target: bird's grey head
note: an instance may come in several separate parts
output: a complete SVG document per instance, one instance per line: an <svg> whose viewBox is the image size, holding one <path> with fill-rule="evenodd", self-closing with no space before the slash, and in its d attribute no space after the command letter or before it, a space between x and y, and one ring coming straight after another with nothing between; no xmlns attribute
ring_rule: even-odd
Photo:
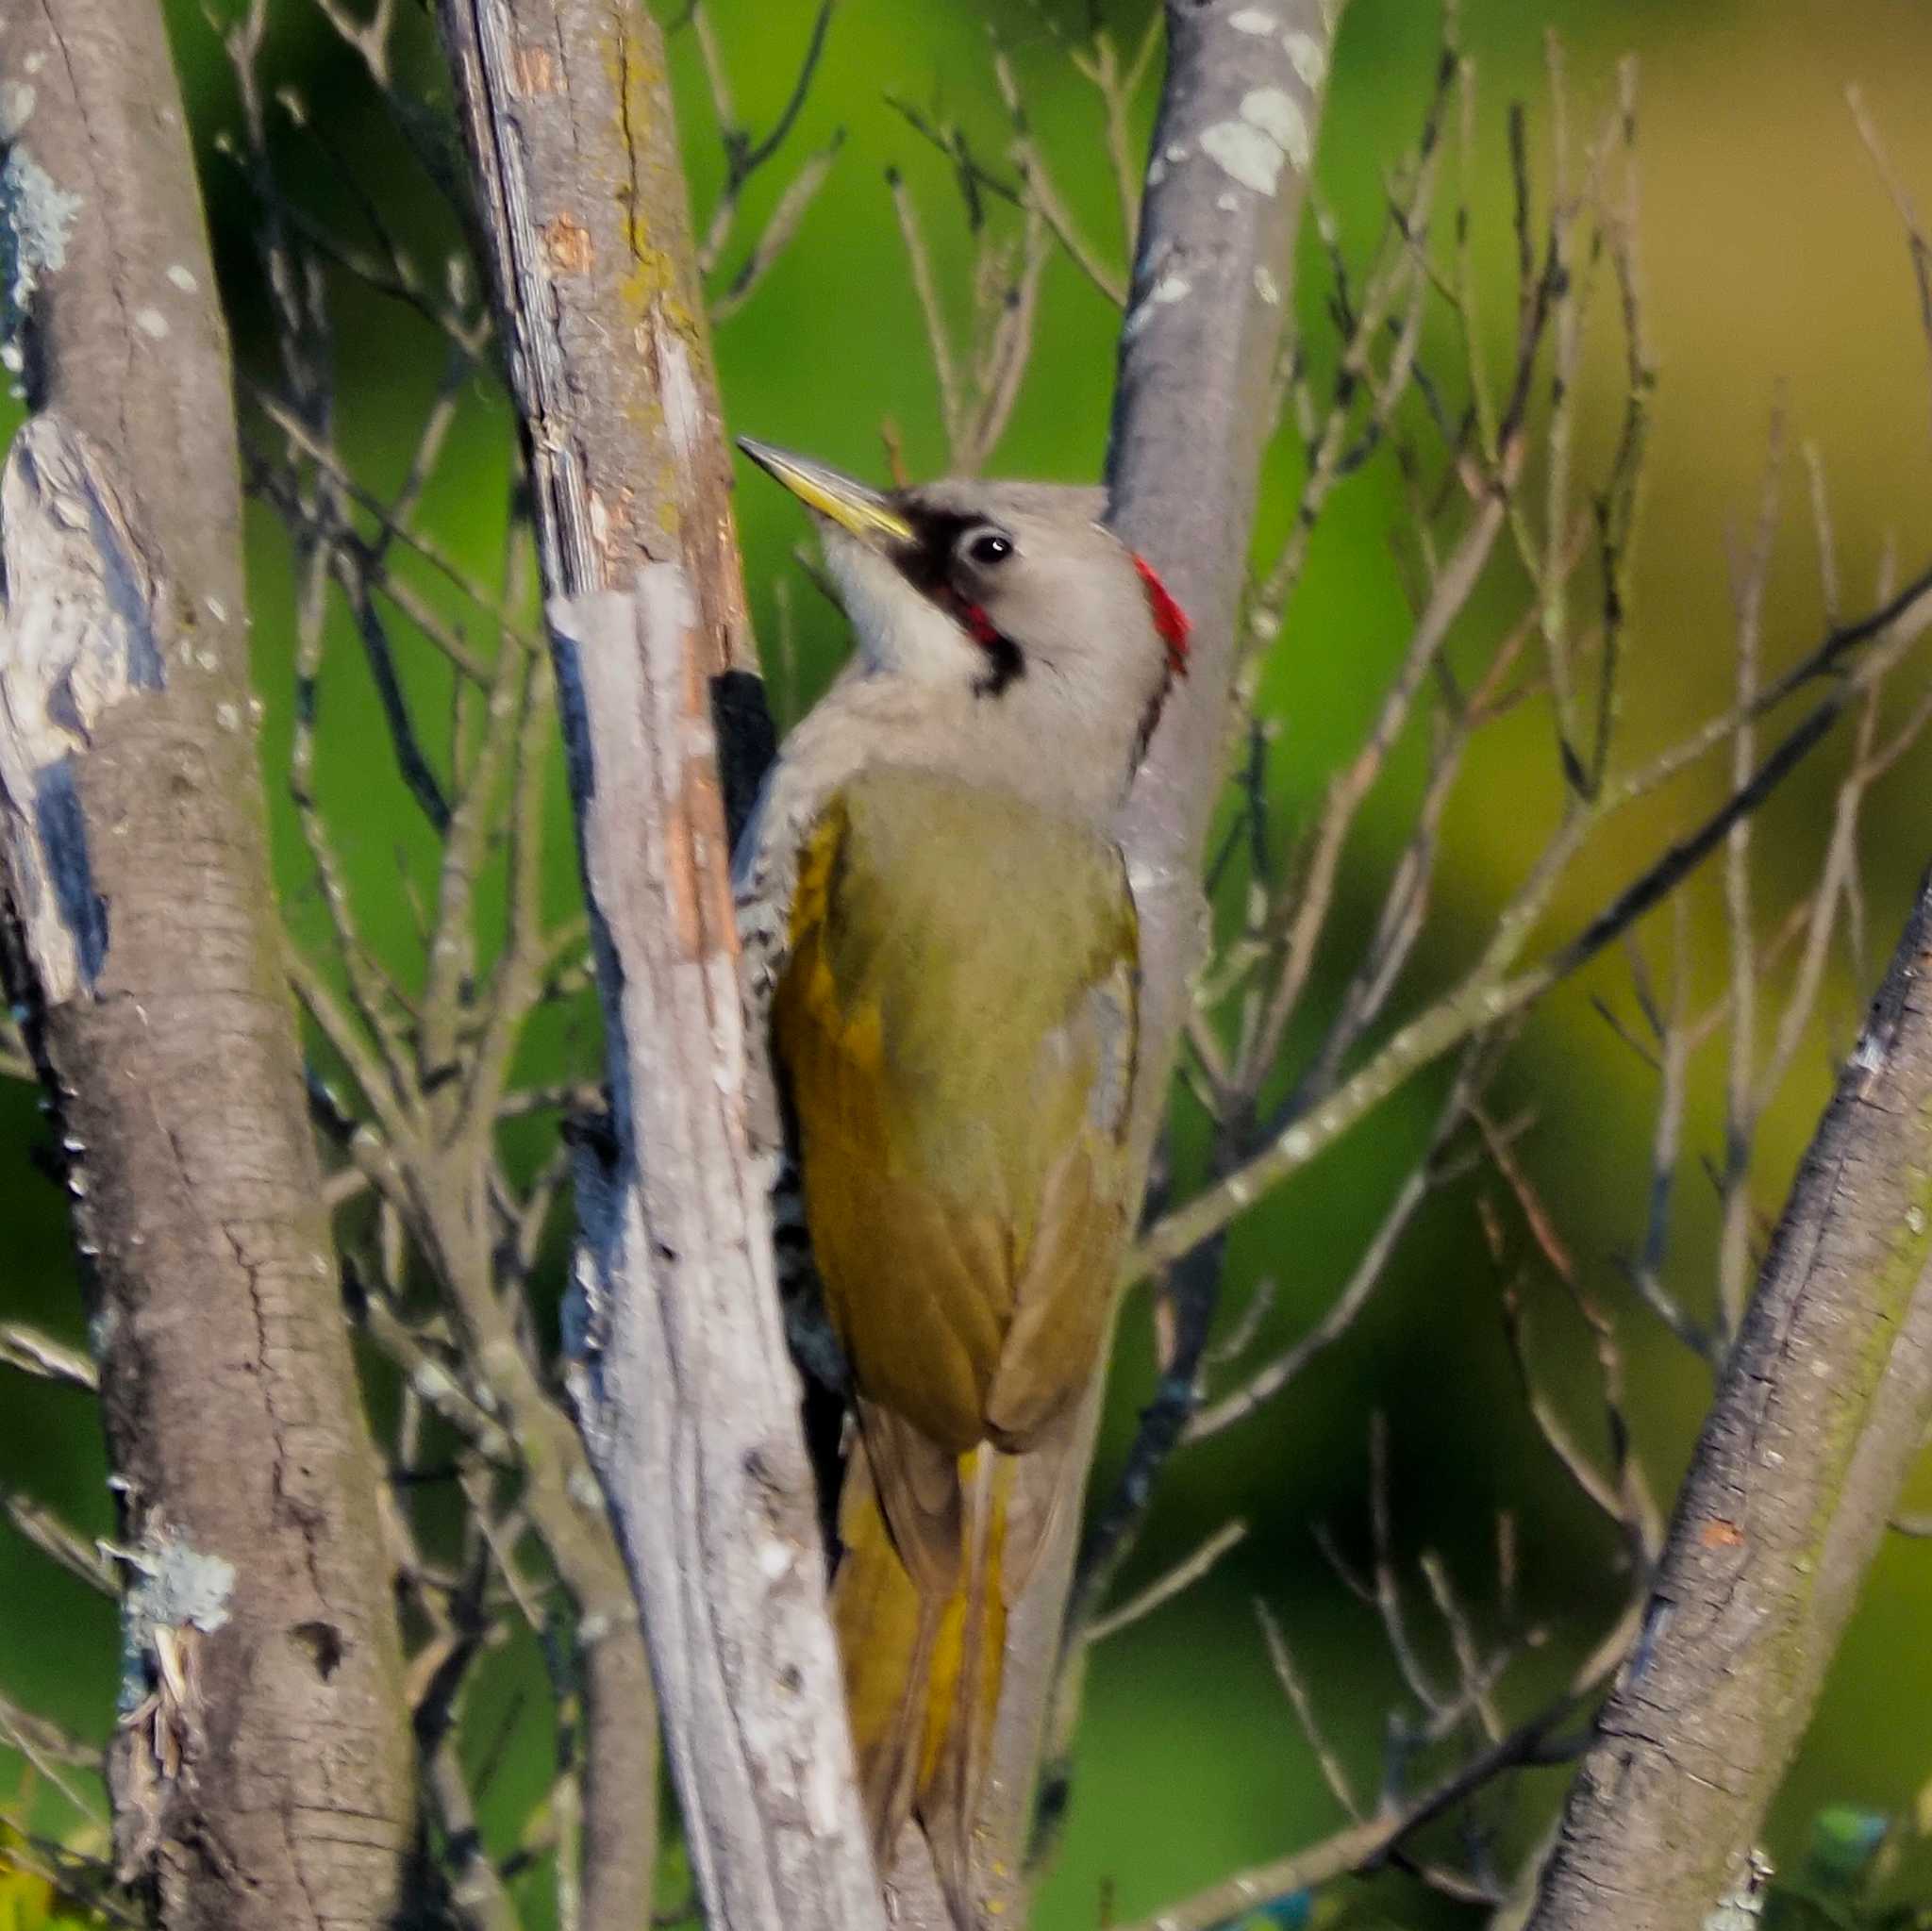
<svg viewBox="0 0 1932 1931"><path fill-rule="evenodd" d="M1149 567L1100 522L1106 504L1102 491L1040 483L953 478L883 493L811 460L745 440L741 447L812 508L823 534L826 562L853 623L864 673L911 680L1005 713L1013 725L1048 736L1069 729L1119 756L1124 777L1137 759L1174 678L1186 670L1187 621Z"/></svg>

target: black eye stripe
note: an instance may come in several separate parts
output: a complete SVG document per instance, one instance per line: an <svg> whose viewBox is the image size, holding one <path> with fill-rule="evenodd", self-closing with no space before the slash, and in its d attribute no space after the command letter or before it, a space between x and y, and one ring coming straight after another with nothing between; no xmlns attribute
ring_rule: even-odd
<svg viewBox="0 0 1932 1931"><path fill-rule="evenodd" d="M893 559L908 581L957 621L967 638L984 654L984 669L973 686L977 696L1001 697L1027 670L1022 648L1002 633L979 603L974 587L956 581L960 561L975 542L993 536L1013 549L1013 538L984 516L937 509L908 495L893 499L915 530L912 541L893 548Z"/></svg>
<svg viewBox="0 0 1932 1931"><path fill-rule="evenodd" d="M895 553L902 573L929 596L937 593L964 563L978 569L995 568L1018 548L1010 533L985 516L933 509L914 500L899 499L916 532L913 541ZM981 556L981 546L998 545L998 555Z"/></svg>
<svg viewBox="0 0 1932 1931"><path fill-rule="evenodd" d="M914 502L904 506L916 532L914 541L897 554L897 560L906 576L929 596L936 593L947 581L958 545L968 531L983 525L983 520L930 510Z"/></svg>

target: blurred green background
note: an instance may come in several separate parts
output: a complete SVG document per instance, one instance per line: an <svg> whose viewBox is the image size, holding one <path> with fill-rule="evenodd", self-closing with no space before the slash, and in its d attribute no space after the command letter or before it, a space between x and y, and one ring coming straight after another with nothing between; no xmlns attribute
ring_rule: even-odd
<svg viewBox="0 0 1932 1931"><path fill-rule="evenodd" d="M1889 541L1908 572L1932 551L1932 384L1902 229L1854 129L1843 90L1857 82L1904 179L1932 204L1932 11L1908 0L1467 0L1461 32L1478 69L1477 246L1497 356L1512 325L1506 108L1520 98L1544 138L1544 29L1561 32L1576 130L1608 105L1617 58L1640 56L1642 258L1658 389L1623 728L1639 750L1725 699L1732 548L1753 517L1774 401L1828 475L1848 605L1864 605ZM1427 1207L1367 1315L1280 1403L1177 1461L1126 1582L1152 1575L1232 1513L1251 1534L1208 1582L1096 1652L1065 1843L1038 1918L1051 1931L1132 1917L1341 1821L1272 1676L1251 1603L1262 1596L1287 1630L1341 1756L1372 1791L1395 1683L1375 1625L1319 1557L1310 1523L1364 1550L1370 1414L1389 1418L1393 1535L1421 1610L1414 1557L1441 1550L1482 1628L1494 1626L1490 1541L1499 1508L1518 1519L1524 1604L1553 1638L1503 1699L1521 1709L1599 1634L1618 1594L1611 1540L1562 1479L1517 1398L1469 1185ZM934 379L883 176L904 168L954 301L963 307L967 236L945 164L886 102L888 92L960 122L994 160L1005 143L985 29L1011 47L1059 181L1090 229L1118 254L1097 115L1038 11L1013 3L922 7L843 0L786 157L751 187L726 275L799 159L843 128L844 143L794 245L715 344L731 426L879 474L886 418L918 474L944 458ZM1551 999L1512 1061L1504 1095L1537 1117L1522 1151L1628 1351L1640 1454L1666 1494L1695 1434L1707 1380L1623 1288L1614 1264L1642 1226L1654 1082L1589 1006L1624 983L1612 966ZM1331 767L1355 745L1408 625L1388 540L1400 498L1373 474L1336 499L1263 688L1285 730L1271 799L1282 839L1310 819ZM1932 1543L1889 1542L1770 1833L1774 1856L1795 1865L1820 1806L1837 1801L1909 1820L1932 1772ZM1435 1092L1420 1081L1244 1223L1233 1245L1229 1309L1267 1273L1280 1290L1258 1348L1298 1334L1332 1298L1426 1130ZM428 879L433 847L393 773L366 672L339 616L324 674L320 785L371 940L407 973L414 939L403 879ZM1373 239L1383 175L1418 127L1437 48L1437 14L1421 0L1353 0L1337 58L1318 173L1351 253ZM1765 1129L1756 1200L1772 1216L1932 841L1923 756L1874 795L1864 849L1868 965L1835 964L1824 1019ZM1469 951L1537 848L1556 795L1547 741L1525 730L1483 752L1451 809L1435 924L1410 983L1423 989ZM0 1689L89 1735L104 1735L113 1708L115 1640L108 1609L0 1523ZM1075 480L1098 474L1119 319L1070 264L1048 266L1034 364L995 469ZM299 0L275 0L268 62L417 246L434 246L439 222L354 64ZM350 289L338 305L341 446L375 489L393 488L442 359L429 330ZM32 1160L44 1131L31 1090L0 1086L0 1315L82 1336L62 1198ZM171 8L244 375L272 366L243 182L215 143L237 121L232 77L198 6ZM79 1398L13 1375L0 1383L0 1488L47 1503L92 1535L112 1529L94 1421ZM308 869L287 804L292 612L285 535L258 504L250 511L257 670L280 880L297 935L319 935ZM801 519L779 492L753 479L740 495L748 575L761 638L795 640L774 691L792 715L837 662L840 625L790 561ZM508 410L480 379L468 390L425 522L479 573L495 569L505 513ZM800 0L720 0L713 11L744 120L762 129L787 98L813 9ZM1759 893L1767 930L1813 874L1827 823L1835 750L1784 793L1764 819ZM1822 607L1802 469L1788 459L1765 648L1774 665L1817 638ZM1340 974L1406 834L1415 787L1397 771L1353 840L1324 970ZM1706 1066L1693 1107L1672 1282L1694 1307L1707 1306L1715 1212L1696 1160L1721 1155L1721 1064ZM1581 869L1557 916L1585 910L1716 794L1710 773L1630 816ZM696 206L709 209L723 164L691 35L674 36L674 67ZM1551 1375L1595 1449L1587 1338L1545 1282L1535 1306ZM545 1775L541 1724L521 1722L487 1793L485 1824L508 1836ZM1101 1483L1152 1384L1147 1317L1137 1301L1124 1321ZM358 219L324 150L282 127L293 192L344 232ZM1330 1900L1363 1922L1467 1922L1397 1876ZM531 1045L532 1076L592 1063L582 1013ZM1524 1806L1486 1816L1505 1854L1526 1843L1561 1773L1541 1773ZM531 1657L507 1659L475 1718L479 1738L516 1713ZM1583 408L1584 446L1600 459L1617 400L1600 358ZM1715 884L1692 892L1705 987L1722 975ZM1263 529L1280 527L1299 471L1278 451L1265 487ZM1321 359L1324 265L1306 248L1299 304ZM560 793L552 798L554 906L575 890ZM421 20L405 28L418 81L434 78ZM433 666L411 665L412 688L435 703ZM1108 12L1130 40L1144 11Z"/></svg>

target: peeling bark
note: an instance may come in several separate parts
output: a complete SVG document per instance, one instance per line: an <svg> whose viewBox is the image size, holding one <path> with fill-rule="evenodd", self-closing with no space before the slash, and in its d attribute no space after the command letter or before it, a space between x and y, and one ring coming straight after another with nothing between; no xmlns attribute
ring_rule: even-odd
<svg viewBox="0 0 1932 1931"><path fill-rule="evenodd" d="M698 613L677 565L645 570L634 593L608 592L552 605L560 666L581 693L588 780L581 823L589 891L600 923L618 1157L608 1185L579 1185L584 1240L578 1270L592 1311L582 1417L640 1590L691 1856L712 1922L727 1925L860 1927L880 1918L844 1718L841 1675L825 1611L824 1551L797 1417L800 1392L780 1320L766 1201L769 1175L751 1151L734 907L719 855L724 821L705 687L691 673L690 630Z"/></svg>
<svg viewBox="0 0 1932 1931"><path fill-rule="evenodd" d="M608 0L442 0L440 17L477 186L479 211L528 441L545 584L555 595L627 586L641 563L682 560L699 608L693 641L705 675L757 671L730 506L731 475L711 368L660 34L647 15Z"/></svg>
<svg viewBox="0 0 1932 1931"><path fill-rule="evenodd" d="M118 1852L129 1876L153 1885L169 1926L345 1927L384 1923L401 1902L415 1815L399 1652L375 1512L375 1467L342 1322L291 1010L281 979L250 718L235 438L226 352L190 153L158 12L143 0L22 0L0 15L1 202L15 248L9 327L37 412L10 452L0 491L7 595L0 612L0 868L8 970L63 1139L80 1248L91 1263L102 1404L129 1564L122 1725L109 1757Z"/></svg>
<svg viewBox="0 0 1932 1931"><path fill-rule="evenodd" d="M723 441L658 29L645 14L599 0L443 0L439 18L456 85L526 444L607 1029L615 1157L580 1163L581 1276L593 1313L581 1417L641 1603L683 1822L709 1918L721 1926L858 1927L879 1921L878 1894L854 1785L813 1494L774 1284L766 1171L751 1141L748 1094L762 1090L763 1043L744 1037L738 1001L727 830L770 747L757 691Z"/></svg>
<svg viewBox="0 0 1932 1931"><path fill-rule="evenodd" d="M1902 1483L1932 1421L1932 874L1928 875L1858 1043L1800 1168L1679 1498L1642 1631L1575 1779L1529 1931L1674 1931L1696 1924L1744 1874L1756 1834L1801 1737Z"/></svg>

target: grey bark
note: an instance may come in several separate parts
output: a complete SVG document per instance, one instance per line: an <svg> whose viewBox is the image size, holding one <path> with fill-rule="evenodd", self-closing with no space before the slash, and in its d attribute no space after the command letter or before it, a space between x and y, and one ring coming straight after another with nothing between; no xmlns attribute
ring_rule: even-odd
<svg viewBox="0 0 1932 1931"><path fill-rule="evenodd" d="M849 1753L816 1573L794 1558L810 1516L789 1370L770 1350L764 1197L747 1182L741 1110L763 1052L719 1005L708 973L733 942L714 923L728 852L703 775L688 809L651 758L704 758L661 735L678 699L751 663L719 433L658 40L648 22L581 0L444 0L441 22L458 84L535 473L547 586L555 594L620 593L552 608L564 636L558 656L591 895L606 923L604 980L620 1153L615 1192L589 1190L587 1271L620 1270L604 1311L601 1464L642 1598L678 1786L712 1906L729 1923L768 1923L781 1873L789 1922L858 1923L876 1914L868 1861L850 1805ZM1222 775L1234 639L1265 407L1335 17L1308 0L1283 0L1274 32L1255 34L1256 8L1176 0L1109 465L1117 524L1160 570L1196 620L1194 666L1158 735L1124 831L1148 939L1142 1156L1159 1118L1199 925L1198 856ZM987 1889L1016 1911L1041 1734L1056 1678L1075 1524L1066 1511L1066 1534L1016 1613L991 1788ZM680 696L648 662L653 625L630 574L641 560L682 561L694 601ZM697 1399L719 1366L677 1342L712 1299L751 1339L711 1409ZM729 1595L746 1540L765 1540L782 1593L756 1592L750 1626ZM892 1899L898 1923L939 1923L937 1897L916 1886ZM752 1491L724 1448L752 1428L763 1430ZM775 1699L768 1657L802 1658L799 1684ZM612 823L605 801L621 786L635 807ZM765 1760L734 1762L751 1738Z"/></svg>
<svg viewBox="0 0 1932 1931"><path fill-rule="evenodd" d="M108 1761L121 1863L155 1890L172 1926L344 1927L383 1923L400 1900L415 1823L399 1650L374 1503L378 1471L359 1404L306 1112L296 1030L281 974L250 717L236 447L227 354L185 127L159 15L148 0L9 0L0 14L0 206L9 244L7 327L35 406L0 481L6 590L0 619L0 886L8 967L64 1142L81 1251L90 1260L103 1412L129 1566L122 1723Z"/></svg>
<svg viewBox="0 0 1932 1931"><path fill-rule="evenodd" d="M1193 621L1190 670L1168 702L1119 828L1141 924L1143 989L1135 1141L1143 1169L1167 1102L1190 973L1206 937L1199 871L1208 825L1226 773L1231 682L1271 377L1292 286L1293 253L1341 0L1279 0L1259 9L1241 0L1168 0L1168 66L1153 140L1107 462L1112 525L1155 566ZM1069 1508L1057 1541L1013 1614L991 1782L991 1856L995 1874L1015 1889L1023 1884L1042 1727L1055 1691L1078 1521ZM1083 1417L1090 1443L1098 1420L1098 1390ZM1270 31L1253 32L1258 16L1274 16Z"/></svg>
<svg viewBox="0 0 1932 1931"><path fill-rule="evenodd" d="M583 1409L587 1431L641 1593L691 1853L712 1922L734 1926L855 1926L879 1922L878 1895L854 1779L840 1667L825 1612L824 1553L797 1417L799 1391L779 1317L762 1163L753 1157L747 1129L747 1042L740 1006L735 912L725 875L711 862L724 821L706 688L688 674L695 606L679 565L645 570L635 588L553 605L559 652L582 693L587 778L581 823L588 886L601 924L618 1160L607 1185L578 1185L585 1243L578 1262L593 1315Z"/></svg>
<svg viewBox="0 0 1932 1931"><path fill-rule="evenodd" d="M725 793L743 785L728 759L758 734L717 732L712 707L752 664L723 441L658 28L642 12L585 0L445 0L439 16L459 101L528 454L606 1023L615 1157L580 1174L581 1275L592 1309L582 1418L641 1606L686 1835L711 1922L730 1927L859 1927L880 1920L877 1888L857 1799L794 1374L785 1352L774 1283L766 1174L746 1122L764 1046L744 1037L738 1003Z"/></svg>
<svg viewBox="0 0 1932 1931"><path fill-rule="evenodd" d="M1529 1931L1687 1931L1744 1876L1755 1836L1802 1734L1903 1480L1932 1421L1932 877L1929 874L1858 1043L1802 1163L1682 1490L1642 1631L1574 1780Z"/></svg>
<svg viewBox="0 0 1932 1931"><path fill-rule="evenodd" d="M635 1595L600 1497L588 1482L583 1453L572 1417L541 1377L518 1333L519 1306L500 1291L491 1250L497 1219L486 1193L484 1164L459 1140L450 1145L445 1169L426 1168L421 1198L428 1248L451 1293L469 1357L486 1364L495 1415L514 1435L524 1480L520 1502L544 1543L575 1607L582 1774L579 1931L640 1931L653 1906L658 1839L658 1711Z"/></svg>
<svg viewBox="0 0 1932 1931"><path fill-rule="evenodd" d="M443 0L439 16L477 190L478 211L511 358L512 382L528 435L545 584L554 595L626 586L641 563L684 561L700 616L693 641L705 675L756 669L730 503L731 478L710 362L660 32L647 16L607 0Z"/></svg>
<svg viewBox="0 0 1932 1931"><path fill-rule="evenodd" d="M1200 862L1208 825L1227 772L1229 697L1271 383L1292 284L1292 260L1341 0L1274 0L1275 33L1253 33L1255 9L1225 0L1169 0L1169 68L1155 133L1107 460L1111 524L1155 565L1194 622L1189 674L1167 707L1137 779L1122 830L1143 929L1143 1053L1158 1076L1173 1065L1188 974L1203 941ZM1142 1083L1141 1140L1150 1141L1168 1093L1164 1075Z"/></svg>

